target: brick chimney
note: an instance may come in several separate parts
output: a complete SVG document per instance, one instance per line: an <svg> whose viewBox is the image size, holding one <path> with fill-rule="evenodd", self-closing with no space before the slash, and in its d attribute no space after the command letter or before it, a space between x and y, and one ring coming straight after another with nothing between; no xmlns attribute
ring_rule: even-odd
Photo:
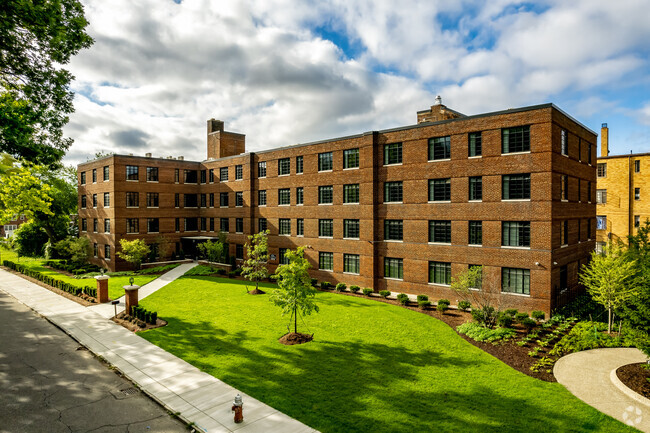
<svg viewBox="0 0 650 433"><path fill-rule="evenodd" d="M220 120L210 119L207 122L207 159L216 159L245 153L245 135L224 131L224 122Z"/></svg>
<svg viewBox="0 0 650 433"><path fill-rule="evenodd" d="M601 157L605 157L609 155L608 144L608 127L607 123L603 123L601 126Z"/></svg>
<svg viewBox="0 0 650 433"><path fill-rule="evenodd" d="M417 112L417 123L434 122L456 118L465 117L465 115L461 113L455 111L449 108L442 104L442 98L438 95L435 100L435 104L431 106L430 110L426 110Z"/></svg>

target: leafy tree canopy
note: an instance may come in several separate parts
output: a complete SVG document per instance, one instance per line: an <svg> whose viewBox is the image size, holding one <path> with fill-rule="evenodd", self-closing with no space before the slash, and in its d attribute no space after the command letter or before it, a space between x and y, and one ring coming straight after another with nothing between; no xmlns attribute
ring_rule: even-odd
<svg viewBox="0 0 650 433"><path fill-rule="evenodd" d="M38 164L53 165L57 164L71 144L73 139L63 137L62 127L69 121L68 115L73 112L73 93L68 89L73 76L60 66L67 64L72 56L82 49L90 46L94 40L84 32L88 24L80 0L12 0L2 2L0 9L0 150Z"/></svg>
<svg viewBox="0 0 650 433"><path fill-rule="evenodd" d="M242 276L256 283L256 290L259 290L259 281L269 276L267 265L269 256L268 253L268 239L269 229L256 234L248 236L249 240L246 244L247 257L242 266Z"/></svg>
<svg viewBox="0 0 650 433"><path fill-rule="evenodd" d="M135 270L138 270L145 257L150 253L150 249L143 239L135 239L131 241L124 239L120 239L121 251L117 252L117 256L132 264Z"/></svg>

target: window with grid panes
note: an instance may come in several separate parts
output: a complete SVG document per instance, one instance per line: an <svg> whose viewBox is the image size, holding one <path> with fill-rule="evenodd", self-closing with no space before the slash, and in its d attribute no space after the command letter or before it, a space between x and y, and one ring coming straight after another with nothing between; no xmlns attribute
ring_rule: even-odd
<svg viewBox="0 0 650 433"><path fill-rule="evenodd" d="M215 200L215 196L214 193L210 193L209 196L209 205L210 207L214 207Z"/></svg>
<svg viewBox="0 0 650 433"><path fill-rule="evenodd" d="M209 169L208 173L208 177L209 183L214 183L214 169Z"/></svg>
<svg viewBox="0 0 650 433"><path fill-rule="evenodd" d="M243 192L239 191L237 192L235 192L235 203L236 207L242 207L243 205Z"/></svg>
<svg viewBox="0 0 650 433"><path fill-rule="evenodd" d="M360 259L358 254L344 254L343 259L344 257L344 272L347 273L360 274Z"/></svg>
<svg viewBox="0 0 650 433"><path fill-rule="evenodd" d="M235 168L235 180L239 180L243 179L243 165L236 165Z"/></svg>
<svg viewBox="0 0 650 433"><path fill-rule="evenodd" d="M279 235L291 235L291 226L290 219L286 218L280 218L279 221Z"/></svg>
<svg viewBox="0 0 650 433"><path fill-rule="evenodd" d="M299 236L304 236L304 219L300 218L296 221L297 226L296 235Z"/></svg>
<svg viewBox="0 0 650 433"><path fill-rule="evenodd" d="M139 193L137 192L126 192L126 207L138 207L139 205Z"/></svg>
<svg viewBox="0 0 650 433"><path fill-rule="evenodd" d="M97 194L93 194L92 196L93 208L96 208L97 206L98 201L97 198Z"/></svg>
<svg viewBox="0 0 650 433"><path fill-rule="evenodd" d="M228 172L228 167L221 167L220 170L220 182L227 182L229 173Z"/></svg>
<svg viewBox="0 0 650 433"><path fill-rule="evenodd" d="M607 190L605 189L597 189L596 192L596 203L599 204L606 204L607 202Z"/></svg>
<svg viewBox="0 0 650 433"><path fill-rule="evenodd" d="M196 208L198 205L198 199L197 194L184 194L184 207Z"/></svg>
<svg viewBox="0 0 650 433"><path fill-rule="evenodd" d="M469 221L468 226L468 245L482 245L482 221Z"/></svg>
<svg viewBox="0 0 650 433"><path fill-rule="evenodd" d="M403 240L403 220L384 220L384 240L388 240L399 241Z"/></svg>
<svg viewBox="0 0 650 433"><path fill-rule="evenodd" d="M210 217L209 220L209 229L212 233L213 232L215 228L215 224L214 217Z"/></svg>
<svg viewBox="0 0 650 433"><path fill-rule="evenodd" d="M82 209L86 209L87 205L87 197L84 195L82 195L81 198L81 207Z"/></svg>
<svg viewBox="0 0 650 433"><path fill-rule="evenodd" d="M322 270L333 270L333 253L331 252L319 252L319 269Z"/></svg>
<svg viewBox="0 0 650 433"><path fill-rule="evenodd" d="M287 250L287 248L279 248L278 257L278 263L281 265L289 264L289 260L286 256Z"/></svg>
<svg viewBox="0 0 650 433"><path fill-rule="evenodd" d="M329 171L333 169L333 156L332 152L327 152L323 153L319 153L318 156L318 171Z"/></svg>
<svg viewBox="0 0 650 433"><path fill-rule="evenodd" d="M597 177L601 178L607 176L607 163L598 163L597 166Z"/></svg>
<svg viewBox="0 0 650 433"><path fill-rule="evenodd" d="M149 218L147 221L147 227L148 233L158 233L159 231L159 219L157 218Z"/></svg>
<svg viewBox="0 0 650 433"><path fill-rule="evenodd" d="M236 244L235 249L236 250L235 254L235 258L238 259L242 260L244 257L244 248L243 244Z"/></svg>
<svg viewBox="0 0 650 433"><path fill-rule="evenodd" d="M201 194L200 197L200 207L204 207L203 208L207 207L207 195L205 194Z"/></svg>
<svg viewBox="0 0 650 433"><path fill-rule="evenodd" d="M502 246L521 247L530 247L530 221L502 221Z"/></svg>
<svg viewBox="0 0 650 433"><path fill-rule="evenodd" d="M360 231L359 219L343 219L343 238L358 239Z"/></svg>
<svg viewBox="0 0 650 433"><path fill-rule="evenodd" d="M475 200L479 201L482 200L482 177L478 176L476 177L469 177L469 200Z"/></svg>
<svg viewBox="0 0 650 433"><path fill-rule="evenodd" d="M180 195L179 193L175 193L174 196L174 204L175 208L178 208L180 205Z"/></svg>
<svg viewBox="0 0 650 433"><path fill-rule="evenodd" d="M97 181L97 171L96 169L92 169L92 179L93 183L96 183Z"/></svg>
<svg viewBox="0 0 650 433"><path fill-rule="evenodd" d="M443 262L429 261L429 283L445 285L450 285L451 281L451 263L447 262Z"/></svg>
<svg viewBox="0 0 650 433"><path fill-rule="evenodd" d="M198 229L198 218L194 217L192 218L185 218L184 221L184 231L197 231Z"/></svg>
<svg viewBox="0 0 650 433"><path fill-rule="evenodd" d="M236 233L243 233L243 218L236 218L236 225L235 229Z"/></svg>
<svg viewBox="0 0 650 433"><path fill-rule="evenodd" d="M561 199L564 200L568 200L568 176L566 175L562 175L561 178Z"/></svg>
<svg viewBox="0 0 650 433"><path fill-rule="evenodd" d="M200 177L200 183L204 184L207 183L207 171L205 170L201 170Z"/></svg>
<svg viewBox="0 0 650 433"><path fill-rule="evenodd" d="M146 193L147 208L148 207L152 208L151 207L155 208L159 207L159 194L157 193Z"/></svg>
<svg viewBox="0 0 650 433"><path fill-rule="evenodd" d="M355 168L359 168L359 148L353 149L347 149L343 151L343 169Z"/></svg>
<svg viewBox="0 0 650 433"><path fill-rule="evenodd" d="M86 172L81 172L80 175L80 183L81 185L85 185L86 183Z"/></svg>
<svg viewBox="0 0 650 433"><path fill-rule="evenodd" d="M109 181L110 177L110 171L109 166L104 166L103 169L103 181Z"/></svg>
<svg viewBox="0 0 650 433"><path fill-rule="evenodd" d="M296 190L296 204L298 205L302 205L304 202L304 188L302 187L297 187Z"/></svg>
<svg viewBox="0 0 650 433"><path fill-rule="evenodd" d="M347 184L343 186L343 203L359 203L359 184Z"/></svg>
<svg viewBox="0 0 650 433"><path fill-rule="evenodd" d="M635 160L634 163L634 171L635 173L639 173L640 171L640 160Z"/></svg>
<svg viewBox="0 0 650 433"><path fill-rule="evenodd" d="M319 237L333 237L333 220L331 219L319 219Z"/></svg>
<svg viewBox="0 0 650 433"><path fill-rule="evenodd" d="M146 170L147 182L158 182L158 168L156 167L147 167Z"/></svg>
<svg viewBox="0 0 650 433"><path fill-rule="evenodd" d="M111 256L111 252L110 245L106 244L104 246L104 256L105 260L110 260Z"/></svg>
<svg viewBox="0 0 650 433"><path fill-rule="evenodd" d="M110 207L110 193L104 193L103 199L103 206L106 208Z"/></svg>
<svg viewBox="0 0 650 433"><path fill-rule="evenodd" d="M502 292L525 294L530 294L530 269L506 268L502 268Z"/></svg>
<svg viewBox="0 0 650 433"><path fill-rule="evenodd" d="M303 163L304 161L303 156L297 156L296 159L296 173L298 174L303 173Z"/></svg>
<svg viewBox="0 0 650 433"><path fill-rule="evenodd" d="M402 142L398 143L384 144L384 165L398 164L402 163Z"/></svg>
<svg viewBox="0 0 650 433"><path fill-rule="evenodd" d="M258 162L258 176L259 178L263 178L266 177L266 161L261 161L263 162Z"/></svg>
<svg viewBox="0 0 650 433"><path fill-rule="evenodd" d="M82 218L81 223L81 231L83 232L87 232L87 220L86 218Z"/></svg>
<svg viewBox="0 0 650 433"><path fill-rule="evenodd" d="M482 137L481 132L473 132L468 134L468 156L471 157L482 156Z"/></svg>
<svg viewBox="0 0 650 433"><path fill-rule="evenodd" d="M327 186L319 186L319 204L329 204L333 203L333 188L332 184Z"/></svg>
<svg viewBox="0 0 650 433"><path fill-rule="evenodd" d="M502 200L519 199L530 199L530 173L525 174L503 175L502 178Z"/></svg>
<svg viewBox="0 0 650 433"><path fill-rule="evenodd" d="M561 132L561 151L562 155L568 156L568 134L566 130L562 129Z"/></svg>
<svg viewBox="0 0 650 433"><path fill-rule="evenodd" d="M606 230L607 228L607 217L602 215L598 215L600 216L596 216L596 225L597 230Z"/></svg>
<svg viewBox="0 0 650 433"><path fill-rule="evenodd" d="M97 243L93 243L93 255L96 259L98 256L98 245Z"/></svg>
<svg viewBox="0 0 650 433"><path fill-rule="evenodd" d="M587 186L587 192L588 202L591 203L592 197L592 185L591 181L588 181Z"/></svg>
<svg viewBox="0 0 650 433"><path fill-rule="evenodd" d="M179 232L180 230L180 218L175 218L175 232Z"/></svg>
<svg viewBox="0 0 650 433"><path fill-rule="evenodd" d="M441 179L429 179L429 189L428 193L429 197L429 201L450 201L450 178L445 178Z"/></svg>
<svg viewBox="0 0 650 433"><path fill-rule="evenodd" d="M184 183L187 183L196 184L198 180L197 171L195 170L184 170Z"/></svg>
<svg viewBox="0 0 650 433"><path fill-rule="evenodd" d="M283 158L278 160L278 174L279 176L288 175L290 174L290 158Z"/></svg>
<svg viewBox="0 0 650 433"><path fill-rule="evenodd" d="M640 217L639 215L635 215L634 218L634 227L636 228L640 227Z"/></svg>
<svg viewBox="0 0 650 433"><path fill-rule="evenodd" d="M258 231L261 232L267 230L267 222L266 218L259 218L258 223Z"/></svg>
<svg viewBox="0 0 650 433"><path fill-rule="evenodd" d="M201 217L200 220L200 230L203 231L207 231L207 218L203 217Z"/></svg>
<svg viewBox="0 0 650 433"><path fill-rule="evenodd" d="M180 171L179 169L175 169L174 176L175 183L179 183L180 181Z"/></svg>
<svg viewBox="0 0 650 433"><path fill-rule="evenodd" d="M640 201L640 188L634 188L634 199L638 201L639 199Z"/></svg>
<svg viewBox="0 0 650 433"><path fill-rule="evenodd" d="M530 151L530 130L529 126L519 126L521 127L506 128L502 129L502 153L504 154L508 153L525 152Z"/></svg>
<svg viewBox="0 0 650 433"><path fill-rule="evenodd" d="M288 188L278 189L278 205L290 205L290 189Z"/></svg>
<svg viewBox="0 0 650 433"><path fill-rule="evenodd" d="M568 245L568 220L564 220L563 222L562 220L561 240L561 245Z"/></svg>
<svg viewBox="0 0 650 433"><path fill-rule="evenodd" d="M221 192L220 195L220 207L228 207L229 205L229 196L228 192Z"/></svg>
<svg viewBox="0 0 650 433"><path fill-rule="evenodd" d="M450 135L445 137L437 137L429 139L428 150L428 157L429 161L434 160L446 159L450 159Z"/></svg>
<svg viewBox="0 0 650 433"><path fill-rule="evenodd" d="M258 206L265 206L266 204L266 190L259 190L258 193Z"/></svg>
<svg viewBox="0 0 650 433"><path fill-rule="evenodd" d="M384 182L384 202L388 203L389 202L402 202L403 198L402 187L402 181L396 181L392 182Z"/></svg>
<svg viewBox="0 0 650 433"><path fill-rule="evenodd" d="M433 220L429 222L429 242L442 243L451 243L451 221L447 220Z"/></svg>
<svg viewBox="0 0 650 433"><path fill-rule="evenodd" d="M98 232L98 225L99 223L97 218L94 218L93 221L93 232L96 233Z"/></svg>
<svg viewBox="0 0 650 433"><path fill-rule="evenodd" d="M220 218L220 231L225 233L229 232L229 218Z"/></svg>
<svg viewBox="0 0 650 433"><path fill-rule="evenodd" d="M399 258L394 258L384 257L384 277L386 278L403 279L403 259Z"/></svg>

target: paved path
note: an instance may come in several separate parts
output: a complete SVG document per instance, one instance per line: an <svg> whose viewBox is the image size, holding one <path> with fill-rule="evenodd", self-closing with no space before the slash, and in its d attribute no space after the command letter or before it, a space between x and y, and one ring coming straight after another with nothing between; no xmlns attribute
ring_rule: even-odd
<svg viewBox="0 0 650 433"><path fill-rule="evenodd" d="M197 263L184 263L157 278L149 283L142 286L138 291L138 298L142 299L150 295L161 288L183 275L189 270L197 265ZM105 303L88 307L93 311L106 318L112 318L115 314L115 307L110 303ZM117 312L118 314L125 310L125 300L123 295L122 297L118 298Z"/></svg>
<svg viewBox="0 0 650 433"><path fill-rule="evenodd" d="M173 413L179 413L181 418L188 422L193 422L199 431L207 432L270 433L278 432L287 433L317 432L315 430L262 403L207 374L91 310L4 270L0 270L0 290L8 293L58 326L97 355L101 356L117 368L144 391ZM237 393L241 393L244 400L244 423L234 424L231 409L232 401Z"/></svg>
<svg viewBox="0 0 650 433"><path fill-rule="evenodd" d="M650 400L632 397L631 390L624 391L616 385L612 379L612 371L623 365L634 363L644 362L648 359L641 351L635 348L606 348L583 351L571 354L559 359L554 366L554 374L558 382L565 386L569 391L582 400L600 411L644 432L650 433Z"/></svg>

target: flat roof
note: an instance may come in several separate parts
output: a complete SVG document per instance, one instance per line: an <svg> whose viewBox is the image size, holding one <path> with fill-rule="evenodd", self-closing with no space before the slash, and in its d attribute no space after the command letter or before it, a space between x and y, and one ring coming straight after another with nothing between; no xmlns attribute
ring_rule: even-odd
<svg viewBox="0 0 650 433"><path fill-rule="evenodd" d="M624 158L635 157L650 156L650 155L649 151L644 153L634 153L626 154L614 155L610 155L603 157L601 156L597 157L597 160L603 159L607 159Z"/></svg>

